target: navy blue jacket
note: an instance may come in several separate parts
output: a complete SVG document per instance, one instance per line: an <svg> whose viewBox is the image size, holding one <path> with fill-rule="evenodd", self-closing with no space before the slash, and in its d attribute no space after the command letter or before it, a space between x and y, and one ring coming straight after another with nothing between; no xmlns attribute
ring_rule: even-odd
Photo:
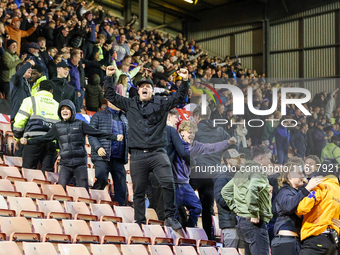
<svg viewBox="0 0 340 255"><path fill-rule="evenodd" d="M313 131L312 135L314 150L316 151L320 151L326 146L327 140L325 138L327 135L324 131L317 127L315 127Z"/></svg>
<svg viewBox="0 0 340 255"><path fill-rule="evenodd" d="M297 130L292 136L290 140L290 144L293 149L295 155L295 149L297 149L297 151L296 156L301 157L303 158L305 154L306 150L307 134L303 133L301 130Z"/></svg>
<svg viewBox="0 0 340 255"><path fill-rule="evenodd" d="M235 228L236 224L237 224L236 215L232 210L231 211L222 196L221 193L222 188L232 179L234 174L231 172L225 172L227 173L222 173L221 175L214 179L214 198L215 198L218 210L219 223L219 227L222 229L227 228Z"/></svg>
<svg viewBox="0 0 340 255"><path fill-rule="evenodd" d="M277 149L277 150L281 150L288 151L289 147L288 137L288 131L286 127L285 127L281 124L279 124L270 135L269 138L270 143L273 139L274 136L275 138L275 142Z"/></svg>
<svg viewBox="0 0 340 255"><path fill-rule="evenodd" d="M204 154L211 155L219 152L222 154L224 150L229 146L228 140L220 142L211 144L206 144L195 141L191 144L186 143L182 140L183 145L185 149L190 155L190 160L195 160L199 156ZM190 180L191 168L195 166L187 162L183 159L176 153L175 157L173 161L172 166L173 174L175 183L182 184L189 183Z"/></svg>
<svg viewBox="0 0 340 255"><path fill-rule="evenodd" d="M288 184L284 184L284 185L279 191L276 197L275 202L275 210L278 216L276 222L274 226L274 233L276 236L281 227L283 230L287 230L299 233L302 225L302 218L299 218L295 213L299 203L304 197L308 196L309 192L305 187L300 187L299 191L292 187Z"/></svg>
<svg viewBox="0 0 340 255"><path fill-rule="evenodd" d="M46 76L47 80L49 79L49 74L48 69L43 59L40 55L37 57L30 53L28 53L27 56L26 61L27 59L31 59L36 63L34 64L42 66L44 71L43 70L43 75Z"/></svg>
<svg viewBox="0 0 340 255"><path fill-rule="evenodd" d="M167 133L167 142L168 140L167 153L171 164L173 161L176 153L189 164L190 164L190 152L189 152L184 148L181 137L175 128L167 125L166 129Z"/></svg>
<svg viewBox="0 0 340 255"><path fill-rule="evenodd" d="M89 135L89 142L91 146L91 159L93 162L98 160L105 161L109 161L111 157L112 141L102 138L94 137ZM113 128L113 120L112 122L113 115L108 108L103 111L100 111L93 115L90 122L90 125L97 129L101 130L104 133L112 133L114 129ZM119 133L124 135L124 141L125 143L124 148L125 150L123 154L124 156L124 163L126 164L128 161L128 148L127 144L128 140L128 124L127 119L122 111L120 111L119 116L120 119L123 123L124 128L123 133ZM106 156L100 157L97 152L100 147L104 148L106 152ZM117 155L121 154L122 152L117 153ZM115 134L118 135L118 133Z"/></svg>
<svg viewBox="0 0 340 255"><path fill-rule="evenodd" d="M70 78L69 85L71 85L77 92L81 90L80 74L77 66L76 66L72 63L71 59L68 59L68 63L70 67L71 67L69 72Z"/></svg>
<svg viewBox="0 0 340 255"><path fill-rule="evenodd" d="M11 120L14 120L15 116L17 113L24 99L31 96L31 87L27 79L23 76L30 67L31 69L31 65L28 61L27 63L17 70L17 71L12 77L10 81L10 85L11 105Z"/></svg>

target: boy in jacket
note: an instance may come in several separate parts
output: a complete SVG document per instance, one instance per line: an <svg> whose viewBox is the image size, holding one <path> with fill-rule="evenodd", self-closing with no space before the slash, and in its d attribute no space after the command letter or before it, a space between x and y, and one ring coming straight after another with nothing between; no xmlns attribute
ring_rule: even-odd
<svg viewBox="0 0 340 255"><path fill-rule="evenodd" d="M25 138L21 138L21 143L25 145L37 144L57 140L60 149L59 154L61 158L60 163L60 170L58 183L62 185L65 190L71 179L74 176L76 180L76 187L84 187L88 190L87 158L87 154L84 147L85 143L85 135L101 137L112 140L122 141L124 135L117 135L110 133L104 133L101 131L94 128L85 122L75 119L76 113L75 105L69 100L67 99L60 102L58 112L59 117L62 121L55 123L46 135L28 140Z"/></svg>
<svg viewBox="0 0 340 255"><path fill-rule="evenodd" d="M189 218L186 224L187 227L195 227L197 223L198 218L202 210L202 206L200 200L196 195L194 190L189 183L190 179L191 168L195 165L193 161L200 155L213 153L227 149L228 146L233 143L236 143L236 139L234 138L217 143L211 144L206 144L195 141L193 143L193 140L197 126L191 125L189 121L182 121L179 127L179 132L182 137L183 141L183 145L186 151L190 153L190 159L193 164L189 164L176 153L172 166L174 178L176 189L176 203L177 207L184 206L188 209L190 213Z"/></svg>

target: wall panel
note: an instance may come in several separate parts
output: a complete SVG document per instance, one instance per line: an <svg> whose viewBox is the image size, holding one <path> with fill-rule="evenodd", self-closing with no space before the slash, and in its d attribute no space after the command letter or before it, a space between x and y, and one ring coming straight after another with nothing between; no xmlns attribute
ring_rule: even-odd
<svg viewBox="0 0 340 255"><path fill-rule="evenodd" d="M294 21L292 22L284 23L279 25L271 26L270 31L270 49L273 51L285 50L294 49L298 48L298 21Z"/></svg>
<svg viewBox="0 0 340 255"><path fill-rule="evenodd" d="M269 67L270 75L271 73L270 78L275 79L291 79L298 78L299 76L298 70L299 59L298 52L286 52L288 53L283 53L271 54L270 57L270 61L271 65Z"/></svg>
<svg viewBox="0 0 340 255"><path fill-rule="evenodd" d="M304 47L308 47L323 46L335 43L335 12L329 13L304 19Z"/></svg>
<svg viewBox="0 0 340 255"><path fill-rule="evenodd" d="M324 91L329 92L334 91L336 88L336 79L333 78L327 79L308 81L305 81L303 86L311 92L311 97L312 99L315 95L316 94Z"/></svg>
<svg viewBox="0 0 340 255"><path fill-rule="evenodd" d="M335 64L335 48L322 48L324 49L309 50L305 51L304 64L304 70L305 78L312 78L329 77L333 77L336 75Z"/></svg>

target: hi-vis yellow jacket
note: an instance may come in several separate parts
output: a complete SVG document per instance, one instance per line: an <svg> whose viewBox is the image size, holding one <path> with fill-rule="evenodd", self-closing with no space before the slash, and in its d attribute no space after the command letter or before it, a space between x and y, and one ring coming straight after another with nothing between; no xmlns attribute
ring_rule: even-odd
<svg viewBox="0 0 340 255"><path fill-rule="evenodd" d="M40 82L45 80L48 78L45 76L41 76L43 77L40 77L32 87L31 90L31 96L33 96L39 91L40 83Z"/></svg>
<svg viewBox="0 0 340 255"><path fill-rule="evenodd" d="M335 175L329 175L325 177L322 183L317 186L312 192L299 203L296 213L298 216L304 215L303 221L303 225L301 231L301 241L311 236L317 236L326 231L328 227L336 230L339 235L339 228L334 225L331 218L340 219L340 190L339 183Z"/></svg>
<svg viewBox="0 0 340 255"><path fill-rule="evenodd" d="M24 99L17 114L16 115L14 120L13 129L14 136L16 140L20 139L21 137L30 138L45 135L49 130L53 124L59 121L58 111L59 103L53 99L52 93L43 90L38 92L33 96Z"/></svg>

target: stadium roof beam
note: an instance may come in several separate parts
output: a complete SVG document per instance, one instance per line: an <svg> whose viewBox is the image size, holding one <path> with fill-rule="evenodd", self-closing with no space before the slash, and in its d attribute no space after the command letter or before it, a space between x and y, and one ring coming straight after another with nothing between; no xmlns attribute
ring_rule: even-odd
<svg viewBox="0 0 340 255"><path fill-rule="evenodd" d="M200 19L195 15L190 12L172 5L164 1L149 1L149 4L155 5L169 11L169 13L174 14L175 14L177 17L180 13L182 17L188 17L192 18L196 21L200 21Z"/></svg>

